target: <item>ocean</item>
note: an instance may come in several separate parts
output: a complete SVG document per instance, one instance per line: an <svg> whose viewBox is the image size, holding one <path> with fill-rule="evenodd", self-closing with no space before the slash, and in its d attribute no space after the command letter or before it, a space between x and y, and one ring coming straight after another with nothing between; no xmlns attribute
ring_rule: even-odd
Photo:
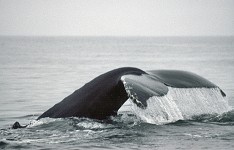
<svg viewBox="0 0 234 150"><path fill-rule="evenodd" d="M0 149L157 149L161 150L168 149L197 149L228 150L233 149L234 145L234 66L234 37L18 37L2 36L0 39ZM134 107L131 102L126 102L121 108L118 115L107 120L97 120L85 118L64 118L56 119L46 118L36 121L37 117L67 96L94 78L101 74L120 67L135 67L145 70L157 70L162 69L183 70L193 72L209 80L217 85L225 92L227 96L223 102L226 101L230 109L218 114L214 113L207 113L206 107L202 104L203 100L198 92L181 90L173 92L175 96L178 92L184 96L183 101L190 100L191 95L196 98L198 109L184 110L184 113L194 112L187 119L169 120L156 123L148 122L139 117L143 112L134 113ZM221 109L222 105L221 101L219 97L213 97L208 101L214 111ZM21 129L11 129L11 126L17 121L24 125L30 124L27 128ZM183 108L183 103L179 103L180 107ZM204 93L210 95L208 90ZM214 108L212 102L217 104ZM193 106L188 102L187 106Z"/></svg>

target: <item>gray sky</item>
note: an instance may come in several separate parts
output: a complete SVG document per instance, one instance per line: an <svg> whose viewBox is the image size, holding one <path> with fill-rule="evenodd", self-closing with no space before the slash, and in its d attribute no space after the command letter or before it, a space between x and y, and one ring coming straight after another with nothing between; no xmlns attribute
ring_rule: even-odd
<svg viewBox="0 0 234 150"><path fill-rule="evenodd" d="M84 36L82 35L105 36L188 36L201 36L234 35L234 0L0 0L0 35L61 35Z"/></svg>

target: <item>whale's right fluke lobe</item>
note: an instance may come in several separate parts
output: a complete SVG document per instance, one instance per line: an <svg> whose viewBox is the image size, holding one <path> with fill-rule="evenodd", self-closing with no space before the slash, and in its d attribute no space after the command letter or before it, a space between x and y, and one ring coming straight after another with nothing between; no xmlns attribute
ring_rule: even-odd
<svg viewBox="0 0 234 150"><path fill-rule="evenodd" d="M222 95L223 96L225 97L226 95L218 86L206 79L194 73L185 71L177 70L151 70L153 71L148 71L146 72L153 76L166 85L170 87L179 88L219 88Z"/></svg>
<svg viewBox="0 0 234 150"><path fill-rule="evenodd" d="M146 72L155 77L160 81L168 86L172 87L181 88L216 88L217 86L211 82L204 78L196 74L190 72L178 70L151 70L153 71L148 71Z"/></svg>

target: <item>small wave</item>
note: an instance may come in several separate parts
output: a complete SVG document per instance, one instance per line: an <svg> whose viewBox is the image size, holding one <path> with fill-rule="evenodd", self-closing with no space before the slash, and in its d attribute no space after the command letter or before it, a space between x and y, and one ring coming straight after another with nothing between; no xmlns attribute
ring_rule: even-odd
<svg viewBox="0 0 234 150"><path fill-rule="evenodd" d="M59 130L93 130L93 131L97 130L101 130L105 129L114 128L115 126L114 122L113 120L117 121L117 119L112 119L115 117L105 120L99 120L87 118L83 118L71 117L69 118L43 118L39 120L35 120L31 121L27 128L35 128L39 129L48 130L54 128L58 129Z"/></svg>
<svg viewBox="0 0 234 150"><path fill-rule="evenodd" d="M3 149L7 147L8 143L3 141L0 141L0 148Z"/></svg>
<svg viewBox="0 0 234 150"><path fill-rule="evenodd" d="M220 114L206 114L195 116L192 117L192 120L195 121L202 122L211 123L215 123L223 125L234 125L234 110L233 110Z"/></svg>
<svg viewBox="0 0 234 150"><path fill-rule="evenodd" d="M7 143L0 141L0 149L29 149L29 146L28 145L24 145L14 142L16 143Z"/></svg>
<svg viewBox="0 0 234 150"><path fill-rule="evenodd" d="M192 116L191 119L187 120L179 120L175 122L169 123L168 125L185 126L195 125L201 123L207 123L221 125L233 126L234 124L234 110L233 110L220 114L205 114Z"/></svg>
<svg viewBox="0 0 234 150"><path fill-rule="evenodd" d="M106 120L99 120L84 118L75 118L77 117L55 119L49 118L44 118L37 121L32 121L28 127L23 129L15 130L8 129L1 131L1 135L4 135L5 140L3 140L0 146L3 147L8 147L12 148L12 147L21 145L26 146L30 144L37 145L37 144L41 145L41 143L49 145L59 143L73 143L81 144L88 141L100 141L108 139L114 141L122 138L126 140L135 137L135 132L128 129L133 127L135 122L134 119L137 116L131 115L128 118L128 115L118 115L118 116L110 118Z"/></svg>
<svg viewBox="0 0 234 150"><path fill-rule="evenodd" d="M38 114L29 114L31 115L26 115L14 117L9 117L12 119L20 119L31 118L35 118L39 116Z"/></svg>
<svg viewBox="0 0 234 150"><path fill-rule="evenodd" d="M91 119L82 119L82 122L80 119L76 118L77 120L73 123L75 123L74 125L77 129L82 130L87 130L96 131L112 128L113 128L115 127L111 124L109 124L105 122Z"/></svg>

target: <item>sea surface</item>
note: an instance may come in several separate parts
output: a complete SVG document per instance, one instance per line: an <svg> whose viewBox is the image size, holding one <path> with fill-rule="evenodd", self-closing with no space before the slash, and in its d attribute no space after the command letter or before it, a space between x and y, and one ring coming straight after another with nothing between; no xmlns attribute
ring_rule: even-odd
<svg viewBox="0 0 234 150"><path fill-rule="evenodd" d="M234 148L234 37L6 37L2 36L0 39L0 149L157 149L161 150L170 149L196 149L229 150ZM191 105L191 109L184 110L181 115L189 114L188 118L157 121L157 123L145 120L140 117L144 113L148 113L140 110L134 111L134 107L131 102L126 102L120 110L118 116L112 117L106 120L96 120L84 118L75 118L75 117L59 119L44 118L36 122L37 117L77 89L81 87L86 83L101 74L116 68L127 67L138 67L143 70L153 70L164 69L183 70L193 72L211 81L220 87L227 95L226 99L221 99L220 96L210 96L208 101L209 106L203 105L204 95L214 95L215 91L206 91L192 90L188 91L177 89L172 89L171 92L175 97L183 99L184 103L188 99L186 106L190 106L190 101L191 97L196 98L197 103ZM21 129L11 129L11 126L17 121L24 125L30 124L27 128ZM181 101L179 108L182 109L186 105ZM167 103L162 107L170 109L175 105L166 106ZM208 108L215 112L220 113L207 113ZM155 111L159 109L156 102ZM223 108L222 104L228 104ZM150 100L157 102L157 99ZM165 100L160 99L161 103ZM219 112L221 109L226 111Z"/></svg>

